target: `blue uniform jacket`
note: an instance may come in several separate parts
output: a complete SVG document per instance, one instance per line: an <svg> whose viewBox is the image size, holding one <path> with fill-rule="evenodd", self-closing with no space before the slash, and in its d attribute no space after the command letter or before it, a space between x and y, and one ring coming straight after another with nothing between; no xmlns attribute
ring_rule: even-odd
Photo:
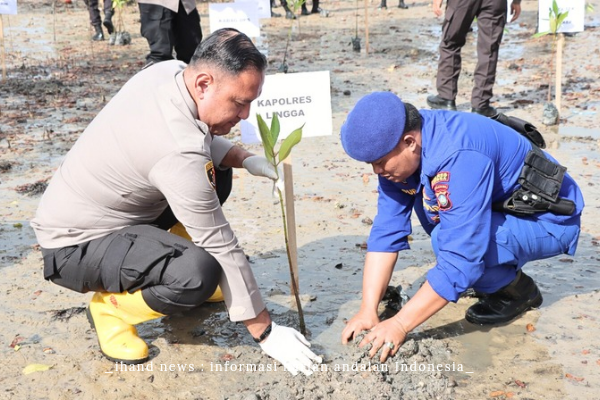
<svg viewBox="0 0 600 400"><path fill-rule="evenodd" d="M434 290L442 297L450 301L456 301L460 295L482 276L485 267L483 259L491 240L492 203L502 201L509 197L518 186L517 180L522 168L525 156L531 149L530 142L514 130L490 119L470 113L420 110L423 119L421 168L404 183L394 183L379 176L378 214L375 218L368 242L368 252L395 252L409 248L407 237L412 231L410 219L413 207L423 207L424 215L418 211L421 222L428 233L439 223L437 265L428 272L427 279ZM573 218L579 218L584 205L583 197L575 181L566 173L559 196L572 200L576 205L576 212L570 216L555 215L548 212L536 214L532 219L560 224L568 223ZM574 254L576 243L568 250L568 254Z"/></svg>

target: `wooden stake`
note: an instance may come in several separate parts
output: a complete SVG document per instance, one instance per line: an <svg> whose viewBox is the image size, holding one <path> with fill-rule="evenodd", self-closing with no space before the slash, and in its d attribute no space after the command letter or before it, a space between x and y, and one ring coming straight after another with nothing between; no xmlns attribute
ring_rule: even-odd
<svg viewBox="0 0 600 400"><path fill-rule="evenodd" d="M559 32L557 43L557 52L555 84L555 97L556 107L560 117L561 109L562 82L562 56L564 44L564 34Z"/></svg>
<svg viewBox="0 0 600 400"><path fill-rule="evenodd" d="M293 179L291 160L291 156L284 160L283 164L285 188L284 190L285 196L286 221L287 225L288 240L290 260L291 265L294 272L295 281L295 285L290 282L292 296L293 295L299 294L298 263L298 256L296 234L295 211L294 202Z"/></svg>
<svg viewBox="0 0 600 400"><path fill-rule="evenodd" d="M366 54L369 54L369 33L368 14L368 0L365 0L365 43L365 50Z"/></svg>
<svg viewBox="0 0 600 400"><path fill-rule="evenodd" d="M0 45L1 49L2 71L2 80L4 81L6 78L7 73L6 72L5 48L4 35L3 19L3 15L0 14Z"/></svg>

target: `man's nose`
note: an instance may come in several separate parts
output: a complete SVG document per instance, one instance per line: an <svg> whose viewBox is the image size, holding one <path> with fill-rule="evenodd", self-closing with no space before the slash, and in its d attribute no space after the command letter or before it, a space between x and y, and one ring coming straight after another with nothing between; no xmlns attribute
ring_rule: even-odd
<svg viewBox="0 0 600 400"><path fill-rule="evenodd" d="M243 120L245 120L249 117L251 104L247 104L243 106L238 116Z"/></svg>
<svg viewBox="0 0 600 400"><path fill-rule="evenodd" d="M382 168L373 164L372 163L373 172L378 175L382 173Z"/></svg>

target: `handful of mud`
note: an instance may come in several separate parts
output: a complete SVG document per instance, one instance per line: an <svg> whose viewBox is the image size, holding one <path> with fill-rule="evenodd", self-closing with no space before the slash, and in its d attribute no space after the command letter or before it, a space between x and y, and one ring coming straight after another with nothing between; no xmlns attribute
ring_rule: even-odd
<svg viewBox="0 0 600 400"><path fill-rule="evenodd" d="M385 363L379 362L379 354L369 359L367 346L361 348L357 347L365 334L356 336L353 344L347 345L347 354L325 355L323 365L315 365L311 376L307 377L301 374L294 377L287 372L278 374L276 378L268 374L253 374L251 385L247 380L245 388L231 388L230 393L238 393L224 398L234 400L309 399L397 399L401 398L420 399L454 399L456 382L445 373L447 368L452 369L453 364L449 357L449 351L446 344L440 340L429 338L407 340L394 357L389 357Z"/></svg>

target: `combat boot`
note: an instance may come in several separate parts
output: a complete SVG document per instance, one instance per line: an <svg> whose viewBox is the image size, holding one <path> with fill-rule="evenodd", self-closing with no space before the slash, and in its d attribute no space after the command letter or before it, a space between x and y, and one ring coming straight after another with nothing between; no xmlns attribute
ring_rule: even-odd
<svg viewBox="0 0 600 400"><path fill-rule="evenodd" d="M306 3L307 2L303 2L301 8L301 15L305 16L310 15L310 13L307 8Z"/></svg>
<svg viewBox="0 0 600 400"><path fill-rule="evenodd" d="M387 9L387 0L381 0L381 2L378 8L381 9Z"/></svg>
<svg viewBox="0 0 600 400"><path fill-rule="evenodd" d="M319 6L319 0L313 0L311 12L311 14L317 14L322 12L323 11Z"/></svg>
<svg viewBox="0 0 600 400"><path fill-rule="evenodd" d="M97 24L99 25L94 25L95 34L92 36L92 40L95 41L100 41L104 40L104 37L101 25Z"/></svg>
<svg viewBox="0 0 600 400"><path fill-rule="evenodd" d="M111 35L114 31L115 30L114 26L112 22L113 12L112 8L109 12L105 13L105 17L103 23L104 26L107 30L109 35Z"/></svg>
<svg viewBox="0 0 600 400"><path fill-rule="evenodd" d="M148 360L148 346L138 335L134 325L164 316L164 315L153 310L147 305L142 296L142 290L131 293L126 292L120 293L95 293L86 312L89 321L93 329L95 329L102 354L111 361L129 364L139 364Z"/></svg>
<svg viewBox="0 0 600 400"><path fill-rule="evenodd" d="M404 9L408 9L408 7L405 3L404 0L399 0L398 8Z"/></svg>
<svg viewBox="0 0 600 400"><path fill-rule="evenodd" d="M528 276L519 270L515 279L508 285L496 292L483 297L468 309L465 315L465 319L471 323L481 325L495 325L509 322L532 308L537 308L542 304L543 300L542 296L535 282Z"/></svg>

